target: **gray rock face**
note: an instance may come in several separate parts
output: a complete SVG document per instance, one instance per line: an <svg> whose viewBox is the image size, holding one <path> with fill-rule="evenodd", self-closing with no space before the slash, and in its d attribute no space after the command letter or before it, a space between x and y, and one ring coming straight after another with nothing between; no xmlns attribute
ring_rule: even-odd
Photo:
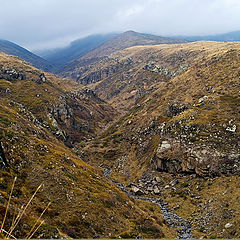
<svg viewBox="0 0 240 240"><path fill-rule="evenodd" d="M131 66L132 62L133 61L129 58L121 62L118 62L118 60L115 60L115 63L108 67L99 69L93 72L91 72L88 74L85 73L90 69L91 69L91 65L87 66L79 71L78 70L77 80L80 84L87 85L89 84L98 82L105 78L110 77L110 76L123 70L127 70ZM108 58L104 60L106 61L110 61L113 59Z"/></svg>
<svg viewBox="0 0 240 240"><path fill-rule="evenodd" d="M189 148L181 146L180 142L172 141L171 145L165 141L160 144L156 153L152 160L155 165L155 167L158 171L162 171L172 173L195 173L201 176L204 175L216 175L228 173L233 173L239 171L239 163L238 165L239 155L237 154L230 155L227 159L224 153L222 153L209 148L202 150L196 147Z"/></svg>

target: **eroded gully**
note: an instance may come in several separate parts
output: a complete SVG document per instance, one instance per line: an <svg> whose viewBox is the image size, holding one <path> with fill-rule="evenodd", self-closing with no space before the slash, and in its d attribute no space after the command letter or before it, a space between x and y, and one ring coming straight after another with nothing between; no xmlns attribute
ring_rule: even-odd
<svg viewBox="0 0 240 240"><path fill-rule="evenodd" d="M110 177L111 173L111 169L105 166L101 165L101 166L104 170L104 176L114 183L120 190L128 195L132 198L139 200L141 200L151 202L159 205L162 211L163 218L164 218L170 227L175 227L177 228L178 238L181 239L188 239L192 238L191 223L190 223L175 213L171 212L167 206L167 204L163 202L164 201L160 198L148 197L143 197L134 195L131 191L127 190L123 184L115 180Z"/></svg>

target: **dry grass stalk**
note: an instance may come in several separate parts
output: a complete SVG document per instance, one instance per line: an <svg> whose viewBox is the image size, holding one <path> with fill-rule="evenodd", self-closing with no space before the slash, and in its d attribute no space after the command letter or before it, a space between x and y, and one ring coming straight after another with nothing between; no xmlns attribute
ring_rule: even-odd
<svg viewBox="0 0 240 240"><path fill-rule="evenodd" d="M27 240L29 237L32 233L32 232L41 218L45 212L49 207L51 203L50 201L44 210L36 221L35 223L26 237Z"/></svg>
<svg viewBox="0 0 240 240"><path fill-rule="evenodd" d="M35 230L31 235L29 238L26 239L31 239L34 235L44 222L45 221L41 221L41 222Z"/></svg>
<svg viewBox="0 0 240 240"><path fill-rule="evenodd" d="M17 216L17 210L15 206L14 211L14 213L12 219L11 227L8 229L11 229L16 218L20 213L20 211ZM22 207L21 210L23 207L22 205Z"/></svg>
<svg viewBox="0 0 240 240"><path fill-rule="evenodd" d="M16 239L17 239L17 238L10 234L10 236L9 234L6 230L2 229L2 232L6 234L6 236L9 235L11 238Z"/></svg>
<svg viewBox="0 0 240 240"><path fill-rule="evenodd" d="M11 191L9 197L9 198L5 212L4 218L2 223L1 230L2 232L5 223L8 211L8 210L10 203L14 187L17 177L15 177L12 185Z"/></svg>
<svg viewBox="0 0 240 240"><path fill-rule="evenodd" d="M24 213L28 207L35 196L41 187L43 185L41 184L36 190L26 205L22 212L18 215L13 224L12 228L10 228L9 233L10 234L12 234L13 230L15 229L22 217Z"/></svg>

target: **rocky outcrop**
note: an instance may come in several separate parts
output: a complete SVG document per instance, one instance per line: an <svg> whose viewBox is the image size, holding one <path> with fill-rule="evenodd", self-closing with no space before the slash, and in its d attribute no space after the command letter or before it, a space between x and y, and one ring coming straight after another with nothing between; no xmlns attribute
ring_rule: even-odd
<svg viewBox="0 0 240 240"><path fill-rule="evenodd" d="M168 141L162 141L159 145L157 151L152 160L156 170L165 172L174 173L172 174L179 173L196 174L200 176L214 176L222 174L240 174L240 167L239 162L240 154L236 153L232 154L226 154L226 152L210 148L206 146L203 149L203 146L190 146L183 142L177 141L173 139L168 139Z"/></svg>
<svg viewBox="0 0 240 240"><path fill-rule="evenodd" d="M155 138L159 138L160 141L157 147L155 147L151 157L151 162L153 169L161 172L165 172L173 174L192 174L200 176L208 176L212 177L222 175L240 175L240 159L239 144L240 140L237 127L234 120L231 120L226 123L221 125L213 124L202 124L196 123L194 116L190 114L184 119L179 119L177 115L183 111L188 106L182 105L171 105L169 112L172 116L177 116L175 121L163 122L158 125L158 118L155 119L142 129L138 128L136 135L129 138L132 145L136 144L138 147L137 157L140 158L146 154L151 154L148 149L154 144L156 144L156 140L149 140Z"/></svg>
<svg viewBox="0 0 240 240"><path fill-rule="evenodd" d="M2 144L0 141L0 159L2 167L6 170L8 170L8 168L9 166L7 161L3 150Z"/></svg>
<svg viewBox="0 0 240 240"><path fill-rule="evenodd" d="M0 70L0 79L4 79L8 81L19 80L26 80L26 75L22 73L24 72L18 71L15 69L6 69L3 67L1 67Z"/></svg>
<svg viewBox="0 0 240 240"><path fill-rule="evenodd" d="M35 82L39 84L45 83L47 81L46 77L44 73L40 73L34 72L23 73L23 71L19 71L13 68L8 68L0 67L0 79L4 79L8 81L21 80L30 80ZM32 74L37 76L36 78L34 77L35 78L26 75L31 75L33 75Z"/></svg>
<svg viewBox="0 0 240 240"><path fill-rule="evenodd" d="M166 114L168 117L172 117L177 115L183 112L188 109L190 108L186 105L178 103L168 103L167 107Z"/></svg>
<svg viewBox="0 0 240 240"><path fill-rule="evenodd" d="M143 69L153 73L156 73L160 75L169 76L167 77L172 78L183 72L187 70L189 66L187 64L183 65L181 65L175 70L171 70L163 66L161 66L157 64L153 61L149 61L143 68Z"/></svg>
<svg viewBox="0 0 240 240"><path fill-rule="evenodd" d="M121 62L116 61L116 63L108 67L99 69L95 71L85 74L83 74L89 70L92 67L88 66L84 68L80 71L78 71L78 76L76 81L80 83L80 84L87 85L93 83L99 82L99 81L123 70L127 70L128 67L129 69L132 63L132 59L130 58L127 59Z"/></svg>

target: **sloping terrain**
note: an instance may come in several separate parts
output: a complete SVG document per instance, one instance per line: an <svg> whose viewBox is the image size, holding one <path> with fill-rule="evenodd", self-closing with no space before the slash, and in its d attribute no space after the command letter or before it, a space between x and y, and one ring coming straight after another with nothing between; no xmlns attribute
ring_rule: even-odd
<svg viewBox="0 0 240 240"><path fill-rule="evenodd" d="M78 81L87 70L92 67L92 64L97 64L103 61L108 60L108 56L115 52L132 46L144 45L169 44L186 42L185 40L181 40L162 37L149 34L138 33L133 31L127 31L109 40L100 46L89 52L80 58L68 63L63 68L60 73L61 76L68 77Z"/></svg>
<svg viewBox="0 0 240 240"><path fill-rule="evenodd" d="M52 72L54 69L55 68L51 63L44 59L21 47L18 45L13 43L6 40L0 40L0 52L3 52L7 54L16 56L23 60L24 60L37 68L44 70L42 71Z"/></svg>
<svg viewBox="0 0 240 240"><path fill-rule="evenodd" d="M240 41L240 31L232 31L234 32L230 32L221 34L212 35L200 36L176 36L177 39L183 39L189 41L212 41L229 42Z"/></svg>
<svg viewBox="0 0 240 240"><path fill-rule="evenodd" d="M132 77L126 82L124 78L116 78L117 74L102 80L92 85L100 95L104 96L114 107L119 108L123 101L126 106L133 106L120 120L116 122L84 149L83 158L95 165L104 164L113 170L112 177L125 184L138 194L153 195L160 195L178 215L191 222L194 237L218 238L235 238L240 236L239 197L240 150L239 148L240 138L239 134L240 122L239 116L240 112L240 77L239 73L240 65L240 43L197 42L188 44L132 47L115 53L113 58L117 58L121 61L131 58L132 65L126 65L126 73L123 68L121 74L129 75L132 71ZM130 105L127 105L131 91L135 82L136 92L141 86L149 91L139 96L136 102L132 101ZM115 88L118 83L120 92L115 99L106 97L110 84ZM120 87L127 83L126 89Z"/></svg>
<svg viewBox="0 0 240 240"><path fill-rule="evenodd" d="M13 221L26 204L38 187L42 184L40 189L20 220L16 228L12 231L12 235L18 238L25 238L49 202L53 202L43 216L42 224L33 237L38 238L104 238L131 237L141 236L147 238L176 237L175 231L166 226L160 214L160 209L149 203L140 203L131 199L104 176L103 171L84 162L68 147L76 146L76 142L83 147L85 139L94 137L98 131L113 118L115 112L109 105L101 100L91 91L73 82L43 72L29 65L14 57L0 53L0 143L4 147L0 149L1 168L0 175L0 215L3 220L14 176L18 176L13 192L6 221L3 227L5 231L9 229Z"/></svg>
<svg viewBox="0 0 240 240"><path fill-rule="evenodd" d="M65 64L78 58L79 58L87 53L92 50L96 48L108 40L116 36L118 34L108 34L102 35L98 34L100 35L93 35L80 39L73 41L68 47L51 50L48 50L44 52L38 52L37 54L53 64L59 69Z"/></svg>

